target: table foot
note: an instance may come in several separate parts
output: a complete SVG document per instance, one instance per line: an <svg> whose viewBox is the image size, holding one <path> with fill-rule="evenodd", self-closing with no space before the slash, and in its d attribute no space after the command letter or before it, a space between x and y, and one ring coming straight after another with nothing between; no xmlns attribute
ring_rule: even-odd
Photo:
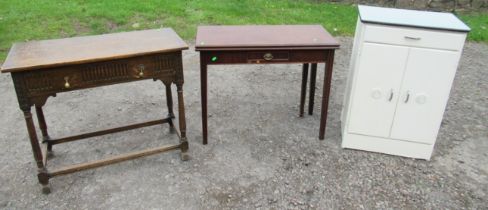
<svg viewBox="0 0 488 210"><path fill-rule="evenodd" d="M41 168L40 170L39 168L38 178L39 182L42 186L42 193L45 194L49 194L51 192L50 187L49 180L49 176L47 171L46 168Z"/></svg>
<svg viewBox="0 0 488 210"><path fill-rule="evenodd" d="M47 158L49 159L54 158L55 155L53 151L51 150L50 152L48 149L46 156L47 154Z"/></svg>
<svg viewBox="0 0 488 210"><path fill-rule="evenodd" d="M184 161L188 161L190 158L190 154L189 156L188 152L181 152L180 155L181 160Z"/></svg>
<svg viewBox="0 0 488 210"><path fill-rule="evenodd" d="M169 130L170 134L175 134L176 132L176 130L174 126L170 126Z"/></svg>
<svg viewBox="0 0 488 210"><path fill-rule="evenodd" d="M42 185L42 193L45 194L50 194L51 192L50 184L46 184L48 185Z"/></svg>

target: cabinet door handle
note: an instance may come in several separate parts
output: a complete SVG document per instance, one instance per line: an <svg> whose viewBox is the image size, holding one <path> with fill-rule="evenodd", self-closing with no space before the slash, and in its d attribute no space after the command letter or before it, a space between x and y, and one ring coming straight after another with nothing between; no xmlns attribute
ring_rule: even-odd
<svg viewBox="0 0 488 210"><path fill-rule="evenodd" d="M407 90L405 101L404 99L404 103L407 103L409 100L410 95L408 91Z"/></svg>
<svg viewBox="0 0 488 210"><path fill-rule="evenodd" d="M391 102L393 98L394 92L393 94L393 89L391 89L390 94L388 101Z"/></svg>
<svg viewBox="0 0 488 210"><path fill-rule="evenodd" d="M405 36L404 35L405 39L415 40L419 41L417 40L421 40L421 38L419 37Z"/></svg>

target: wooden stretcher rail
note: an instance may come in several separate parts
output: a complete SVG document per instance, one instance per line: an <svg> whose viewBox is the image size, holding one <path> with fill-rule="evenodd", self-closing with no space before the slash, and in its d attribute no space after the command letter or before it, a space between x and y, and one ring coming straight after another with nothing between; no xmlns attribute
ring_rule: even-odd
<svg viewBox="0 0 488 210"><path fill-rule="evenodd" d="M145 127L161 124L168 123L171 121L171 118L165 118L158 120L150 121L142 123L134 124L121 127L104 130L88 133L72 136L56 139L49 140L45 141L52 145L69 142L83 139L93 137L109 134L113 133L118 132L135 129Z"/></svg>
<svg viewBox="0 0 488 210"><path fill-rule="evenodd" d="M85 163L77 164L54 170L48 173L48 176L51 177L63 175L79 171L95 168L103 166L121 162L138 158L151 155L168 151L180 148L181 144L180 145L166 146L148 149L140 151L123 154L108 158L100 160Z"/></svg>

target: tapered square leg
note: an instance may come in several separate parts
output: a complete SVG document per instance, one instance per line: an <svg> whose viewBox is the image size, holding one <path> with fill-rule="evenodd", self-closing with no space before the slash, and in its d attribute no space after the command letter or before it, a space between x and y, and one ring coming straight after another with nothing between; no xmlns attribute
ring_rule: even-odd
<svg viewBox="0 0 488 210"><path fill-rule="evenodd" d="M334 50L329 50L326 62L325 69L322 98L321 115L319 133L319 139L322 140L324 139L326 125L329 100L330 91L331 85L331 81L333 68L334 56Z"/></svg>
<svg viewBox="0 0 488 210"><path fill-rule="evenodd" d="M205 146L208 142L207 121L207 115L208 117L207 110L207 64L205 60L205 56L202 52L200 55L200 69L201 89L201 96L202 116L202 122L203 142L202 142Z"/></svg>
<svg viewBox="0 0 488 210"><path fill-rule="evenodd" d="M301 90L300 101L300 105L299 116L302 117L303 117L304 113L304 107L306 96L306 91L308 76L308 71L309 65L308 63L304 63L302 69L302 77Z"/></svg>
<svg viewBox="0 0 488 210"><path fill-rule="evenodd" d="M313 114L314 100L316 84L317 65L317 63L312 63L311 66L310 84L309 95L309 101L308 114L311 115Z"/></svg>

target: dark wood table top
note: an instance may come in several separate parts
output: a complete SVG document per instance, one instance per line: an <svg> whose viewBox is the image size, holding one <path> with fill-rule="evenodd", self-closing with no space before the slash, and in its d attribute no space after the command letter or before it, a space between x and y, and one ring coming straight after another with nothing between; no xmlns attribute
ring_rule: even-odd
<svg viewBox="0 0 488 210"><path fill-rule="evenodd" d="M332 49L339 48L340 44L320 25L250 25L246 26L199 26L197 31L196 46L196 51L219 50L235 50L258 49Z"/></svg>
<svg viewBox="0 0 488 210"><path fill-rule="evenodd" d="M11 49L1 69L2 73L28 70L66 65L87 63L91 62L133 57L142 55L183 50L188 49L188 45L170 28L146 30L90 36L38 41L33 41L14 44Z"/></svg>

